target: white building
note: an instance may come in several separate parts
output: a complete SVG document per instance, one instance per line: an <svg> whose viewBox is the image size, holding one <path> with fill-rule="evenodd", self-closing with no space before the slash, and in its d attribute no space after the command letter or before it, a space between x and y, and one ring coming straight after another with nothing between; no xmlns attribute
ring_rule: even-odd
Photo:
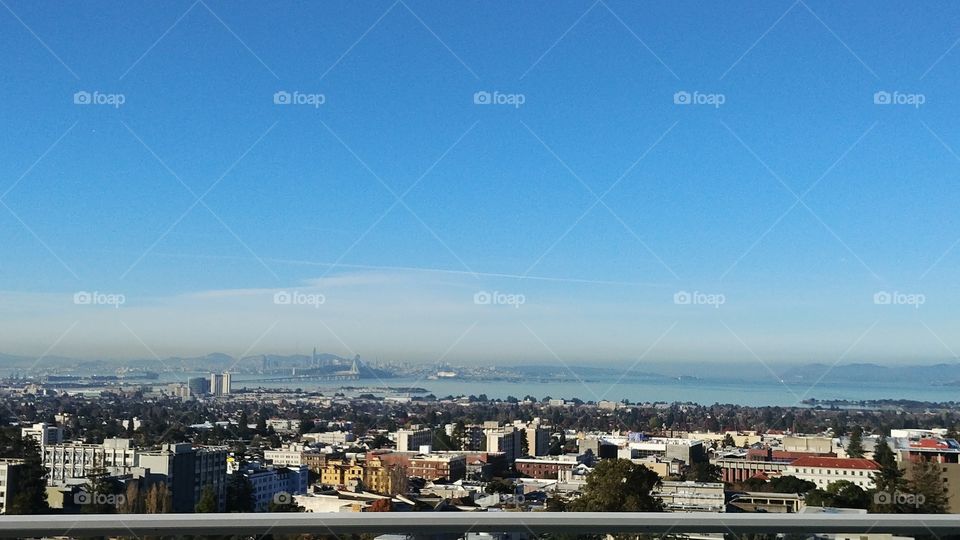
<svg viewBox="0 0 960 540"><path fill-rule="evenodd" d="M346 431L330 431L332 432L306 433L302 436L303 440L320 444L333 445L341 445L355 441L355 436L352 432Z"/></svg>
<svg viewBox="0 0 960 540"><path fill-rule="evenodd" d="M871 460L860 458L836 458L807 456L796 459L785 468L784 475L791 475L804 480L814 482L819 489L825 489L829 484L841 480L846 480L851 482L865 490L874 488L873 474L879 470L878 464Z"/></svg>
<svg viewBox="0 0 960 540"><path fill-rule="evenodd" d="M297 466L304 465L304 455L309 447L301 443L291 443L284 445L278 449L270 449L264 451L264 460L271 463L276 466Z"/></svg>
<svg viewBox="0 0 960 540"><path fill-rule="evenodd" d="M45 423L36 423L29 427L21 428L21 437L24 438L30 437L37 441L41 448L50 444L57 444L63 442L63 429L59 427L49 425Z"/></svg>
<svg viewBox="0 0 960 540"><path fill-rule="evenodd" d="M95 470L105 470L111 474L124 474L129 473L131 468L137 466L137 450L131 446L131 439L105 439L103 444L84 444L80 443L52 444L43 447L44 464L49 470L48 485L63 485L69 479L85 478Z"/></svg>
<svg viewBox="0 0 960 540"><path fill-rule="evenodd" d="M708 483L688 481L663 481L661 487L656 490L656 495L662 499L666 510L673 512L708 512L717 513L725 511L724 483Z"/></svg>
<svg viewBox="0 0 960 540"><path fill-rule="evenodd" d="M0 459L0 514L6 514L8 506L17 490L17 474L23 462L19 460L7 459Z"/></svg>

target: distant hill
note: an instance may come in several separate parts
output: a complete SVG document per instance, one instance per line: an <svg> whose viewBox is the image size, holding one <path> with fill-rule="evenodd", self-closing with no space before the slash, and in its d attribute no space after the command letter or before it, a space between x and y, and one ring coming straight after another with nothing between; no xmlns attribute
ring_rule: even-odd
<svg viewBox="0 0 960 540"><path fill-rule="evenodd" d="M934 384L943 384L953 381L960 381L960 364L944 363L929 365L899 366L886 366L869 363L856 363L833 366L820 363L791 367L779 374L785 382L817 382L836 383L856 381L866 383L877 383L904 382Z"/></svg>

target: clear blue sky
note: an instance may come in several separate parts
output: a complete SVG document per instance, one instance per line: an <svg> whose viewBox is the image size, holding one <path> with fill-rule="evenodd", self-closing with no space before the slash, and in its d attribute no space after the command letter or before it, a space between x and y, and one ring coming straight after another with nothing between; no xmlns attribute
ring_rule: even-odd
<svg viewBox="0 0 960 540"><path fill-rule="evenodd" d="M861 360L935 361L954 358L960 344L956 315L960 187L960 92L959 6L949 3L780 1L737 4L602 2L245 2L71 3L4 0L0 10L0 201L0 320L14 331L0 338L5 352L121 356L202 352L303 352L312 347L388 359L471 361L491 359L634 361L648 350L651 359ZM271 295L292 289L326 295L321 308L274 306ZM77 290L124 294L121 309L73 305ZM475 306L471 297L483 289L525 295L523 306ZM675 305L678 290L723 294L721 307ZM276 91L324 94L321 106L273 104ZM879 291L924 294L923 306L874 304ZM76 105L76 91L123 94L123 105ZM474 104L479 91L523 95L520 106ZM873 103L877 91L922 96L922 106ZM721 106L674 104L674 94L722 94Z"/></svg>

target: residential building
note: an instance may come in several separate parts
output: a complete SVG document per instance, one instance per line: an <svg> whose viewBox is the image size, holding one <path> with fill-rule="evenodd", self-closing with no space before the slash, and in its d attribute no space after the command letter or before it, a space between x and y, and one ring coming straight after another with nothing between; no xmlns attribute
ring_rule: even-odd
<svg viewBox="0 0 960 540"><path fill-rule="evenodd" d="M226 506L226 480L228 451L226 447L206 447L194 448L188 443L164 444L159 450L140 453L138 460L139 467L149 469L151 473L165 476L173 498L173 511L179 513L188 513L193 512L202 495L204 488L211 486L217 499L218 510L223 511Z"/></svg>
<svg viewBox="0 0 960 540"><path fill-rule="evenodd" d="M329 431L331 432L310 433L306 433L301 436L304 441L328 445L343 445L354 442L356 439L355 435L351 432L347 431Z"/></svg>
<svg viewBox="0 0 960 540"><path fill-rule="evenodd" d="M521 458L515 459L515 468L518 473L531 478L556 480L562 477L562 473L571 469L584 462L584 458L575 454L566 454L568 455L532 457Z"/></svg>
<svg viewBox="0 0 960 540"><path fill-rule="evenodd" d="M396 441L397 451L403 452L408 451L419 451L422 446L428 446L432 445L433 435L431 430L422 428L418 425L411 429L401 429L396 432Z"/></svg>
<svg viewBox="0 0 960 540"><path fill-rule="evenodd" d="M278 449L269 449L264 451L264 460L269 463L275 466L298 466L306 464L305 462L307 453L319 453L314 451L309 447L301 443L290 443L284 445Z"/></svg>
<svg viewBox="0 0 960 540"><path fill-rule="evenodd" d="M409 459L409 465L407 471L407 476L422 478L429 480L444 480L452 482L466 478L466 457L462 455L442 455L430 454L428 455L418 455Z"/></svg>
<svg viewBox="0 0 960 540"><path fill-rule="evenodd" d="M33 438L42 447L52 444L58 444L63 442L63 428L43 423L36 423L29 427L21 428L21 438Z"/></svg>
<svg viewBox="0 0 960 540"><path fill-rule="evenodd" d="M228 371L221 374L215 373L210 373L210 393L214 396L221 396L230 395L232 386L231 375Z"/></svg>
<svg viewBox="0 0 960 540"><path fill-rule="evenodd" d="M524 427L527 449L526 455L533 456L544 456L548 454L551 442L551 430L541 425L538 420Z"/></svg>
<svg viewBox="0 0 960 540"><path fill-rule="evenodd" d="M512 464L516 458L523 456L522 447L522 442L525 434L522 430L518 429L514 426L498 427L492 428L487 428L485 433L486 441L486 446L485 450L488 452L500 452L504 453L508 464Z"/></svg>
<svg viewBox="0 0 960 540"><path fill-rule="evenodd" d="M307 494L308 485L308 470L306 466L292 467L264 467L257 463L252 463L242 466L235 474L241 474L249 480L253 490L254 512L265 512L269 510L271 503L292 503L295 495Z"/></svg>

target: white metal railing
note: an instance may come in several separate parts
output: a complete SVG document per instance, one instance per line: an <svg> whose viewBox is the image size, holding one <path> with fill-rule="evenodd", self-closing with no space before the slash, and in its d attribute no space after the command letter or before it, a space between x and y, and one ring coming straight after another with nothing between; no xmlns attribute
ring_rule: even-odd
<svg viewBox="0 0 960 540"><path fill-rule="evenodd" d="M610 533L769 533L890 533L898 535L932 535L955 534L960 530L960 515L814 514L615 513L484 512L406 512L402 513L303 513L205 514L0 516L0 537L82 536L209 535L313 534L320 535L402 533L415 535L424 534L519 531L533 533L597 534Z"/></svg>

